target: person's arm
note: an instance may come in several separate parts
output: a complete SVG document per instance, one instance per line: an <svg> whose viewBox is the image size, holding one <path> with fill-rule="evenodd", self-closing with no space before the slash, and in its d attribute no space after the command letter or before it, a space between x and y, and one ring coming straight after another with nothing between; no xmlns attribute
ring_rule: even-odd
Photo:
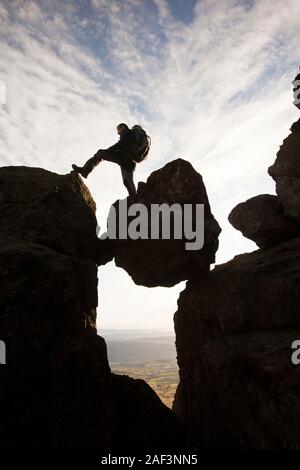
<svg viewBox="0 0 300 470"><path fill-rule="evenodd" d="M119 150L121 148L120 143L120 139L118 142L108 148L108 150Z"/></svg>

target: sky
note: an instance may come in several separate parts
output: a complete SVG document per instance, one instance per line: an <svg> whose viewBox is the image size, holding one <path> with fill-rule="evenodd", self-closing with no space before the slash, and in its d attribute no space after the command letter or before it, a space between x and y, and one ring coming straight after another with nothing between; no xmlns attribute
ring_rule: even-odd
<svg viewBox="0 0 300 470"><path fill-rule="evenodd" d="M255 250L257 246L232 227L227 220L228 214L238 203L258 194L275 194L275 186L267 171L291 125L299 117L297 108L293 106L292 81L297 73L300 62L300 4L299 0L9 0L0 0L0 165L41 167L60 174L70 173L72 163L82 164L100 148L106 148L118 140L115 127L118 123L141 124L152 138L152 146L148 159L136 167L135 182L145 181L152 171L179 157L188 160L203 177L213 214L222 228L216 264L223 263L238 254ZM99 269L98 328L164 328L172 330L178 295L186 287L184 282L172 288L147 288L135 285L127 273L112 262ZM103 161L85 181L97 204L98 223L104 232L107 213L112 202L128 195L121 179L119 166Z"/></svg>

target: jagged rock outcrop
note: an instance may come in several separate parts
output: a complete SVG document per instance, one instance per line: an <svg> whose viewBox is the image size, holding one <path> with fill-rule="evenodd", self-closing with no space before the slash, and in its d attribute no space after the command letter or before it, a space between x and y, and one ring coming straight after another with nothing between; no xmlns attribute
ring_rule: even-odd
<svg viewBox="0 0 300 470"><path fill-rule="evenodd" d="M229 222L246 237L255 242L259 247L264 248L275 245L283 241L288 240L300 235L300 225L292 218L285 215L283 207L279 203L278 199L275 195L263 194L251 198L246 201L239 204L231 211L228 217Z"/></svg>
<svg viewBox="0 0 300 470"><path fill-rule="evenodd" d="M300 119L291 126L291 132L288 137L284 139L283 143L278 151L275 163L269 167L268 172L276 182L276 191L280 204L284 207L284 211L286 215L294 217L300 222Z"/></svg>
<svg viewBox="0 0 300 470"><path fill-rule="evenodd" d="M133 204L143 204L148 210L148 233L150 238L151 228L151 205L156 204L160 205L166 203L170 206L177 203L182 209L186 203L193 206L193 224L195 224L195 204L204 204L204 246L197 250L187 250L185 244L187 239L162 239L144 239L118 239L114 241L113 254L116 265L126 270L136 284L152 287L157 286L172 286L183 280L199 277L209 272L210 266L215 260L215 253L218 247L218 237L221 230L211 211L205 187L201 175L195 171L190 163L182 159L176 159L151 174L145 183L139 183L136 199L127 198L127 204L128 208ZM118 223L118 200L114 205L116 209ZM171 235L174 229L174 222L171 218ZM103 241L99 241L100 253ZM133 219L129 217L127 227Z"/></svg>
<svg viewBox="0 0 300 470"><path fill-rule="evenodd" d="M11 167L0 169L0 337L7 347L7 365L0 365L0 396L1 410L0 449L105 449L120 446L122 438L122 431L126 432L124 443L129 436L136 438L139 432L138 445L149 449L147 442L175 443L177 421L171 411L163 406L155 393L144 385L139 388L133 379L118 380L117 389L108 362L105 340L96 333L97 281L97 266L95 260L97 246L95 204L87 188L75 173L62 176L38 168ZM149 405L150 413L145 408L144 415L148 417L147 421L129 419L130 413L134 414L132 396L141 410ZM158 433L154 439L154 429Z"/></svg>
<svg viewBox="0 0 300 470"><path fill-rule="evenodd" d="M17 239L28 240L48 247L60 253L81 258L95 260L96 241L96 229L95 204L88 189L84 184L81 178L77 177L75 172L65 175L59 175L40 168L32 168L24 167L4 167L0 169L0 234L6 237L11 236Z"/></svg>
<svg viewBox="0 0 300 470"><path fill-rule="evenodd" d="M188 445L195 445L201 448L253 448L257 449L280 448L300 448L300 409L299 405L300 383L300 369L293 365L291 359L293 341L300 338L300 291L300 237L274 247L237 256L227 263L217 266L204 279L187 283L186 289L181 293L178 303L178 309L174 316L178 362L180 370L180 384L176 393L173 409L185 425Z"/></svg>
<svg viewBox="0 0 300 470"><path fill-rule="evenodd" d="M96 230L95 205L88 190L76 175L61 176L39 168L9 167L0 169L0 221L0 326L1 338L7 344L7 364L0 367L0 401L4 408L1 413L0 448L53 449L90 449L110 445L115 416L115 407L112 390L111 376L104 339L97 335L95 326L97 301L97 268L94 261L96 241Z"/></svg>
<svg viewBox="0 0 300 470"><path fill-rule="evenodd" d="M278 197L271 195L259 195L237 205L231 212L228 217L233 226L260 246L260 250L234 257L231 261L217 266L204 278L188 282L178 301L178 309L174 316L177 354L181 378L172 408L183 424L186 434L186 444L205 449L268 449L272 448L295 449L300 448L300 407L299 403L300 383L300 370L292 362L292 343L300 338L300 318L298 313L300 308L300 234L299 230L300 184L300 120L291 127L292 133L285 139L278 153L275 164L268 169L269 173L275 180Z"/></svg>
<svg viewBox="0 0 300 470"><path fill-rule="evenodd" d="M143 379L134 379L126 375L112 374L112 378L114 394L117 410L117 424L115 427L115 433L113 437L113 442L115 447L129 450L140 449L147 449L152 448L157 450L176 449L181 449L183 440L182 431L173 412L163 403L151 387Z"/></svg>

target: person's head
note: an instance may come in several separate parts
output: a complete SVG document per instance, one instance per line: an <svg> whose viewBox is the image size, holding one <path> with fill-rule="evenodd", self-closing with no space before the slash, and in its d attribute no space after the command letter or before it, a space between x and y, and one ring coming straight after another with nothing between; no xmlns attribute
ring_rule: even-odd
<svg viewBox="0 0 300 470"><path fill-rule="evenodd" d="M128 128L127 124L123 123L119 123L121 124L118 124L117 129L118 134L121 135L124 131L128 130Z"/></svg>

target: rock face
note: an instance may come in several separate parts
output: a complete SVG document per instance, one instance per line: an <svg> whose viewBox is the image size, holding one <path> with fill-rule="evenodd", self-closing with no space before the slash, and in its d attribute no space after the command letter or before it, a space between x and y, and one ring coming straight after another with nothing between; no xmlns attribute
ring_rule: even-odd
<svg viewBox="0 0 300 470"><path fill-rule="evenodd" d="M132 379L122 380L113 379L107 358L106 344L103 338L97 335L96 328L97 287L95 203L80 177L73 174L62 176L36 168L13 167L0 169L0 339L5 342L7 351L7 365L0 365L0 394L1 412L0 449L77 449L102 449L121 445L124 430L124 442L128 442L129 436L137 440L137 444L146 449L149 438L152 443L178 443L177 422L171 411L164 407L154 392L144 384L140 386ZM132 396L140 411L139 419L133 420L129 413L134 413ZM143 423L142 416L148 420Z"/></svg>
<svg viewBox="0 0 300 470"><path fill-rule="evenodd" d="M300 225L291 217L285 216L283 208L278 201L278 198L274 195L265 194L253 197L244 202L237 205L231 212L228 217L229 222L246 237L255 242L259 247L264 248L275 245L281 242L295 237L300 235Z"/></svg>
<svg viewBox="0 0 300 470"><path fill-rule="evenodd" d="M96 230L95 203L81 178L77 177L75 171L67 175L58 175L40 168L16 167L2 167L0 171L0 218L1 222L0 233L5 237L11 236L15 238L34 242L50 248L59 253L87 259L95 260L96 238Z"/></svg>
<svg viewBox="0 0 300 470"><path fill-rule="evenodd" d="M286 215L294 217L299 221L300 219L300 119L291 126L291 133L283 142L277 154L276 162L268 169L268 172L276 182L276 190L280 204L284 207L284 211Z"/></svg>
<svg viewBox="0 0 300 470"><path fill-rule="evenodd" d="M185 426L187 443L202 448L254 448L258 449L279 448L300 448L300 409L299 405L300 383L300 369L291 363L292 342L300 338L300 294L299 290L300 276L300 237L271 248L237 256L227 263L217 266L204 279L187 283L186 289L181 293L174 319L178 360L180 371L180 384L177 390L173 409Z"/></svg>
<svg viewBox="0 0 300 470"><path fill-rule="evenodd" d="M113 440L115 448L132 449L147 449L152 448L157 450L178 449L182 448L183 437L182 432L175 416L169 408L163 404L152 388L143 380L139 379L134 379L126 375L112 374L113 387L115 400L117 409L117 417L118 421L115 430Z"/></svg>
<svg viewBox="0 0 300 470"><path fill-rule="evenodd" d="M300 386L300 370L292 362L292 343L300 338L300 318L298 313L300 308L300 224L300 120L291 126L292 133L285 139L269 172L276 182L277 196L265 194L257 196L237 205L229 215L229 221L248 238L256 242L261 249L248 254L239 255L227 263L217 266L203 278L188 282L178 301L178 309L174 316L178 362L180 370L180 380L172 408L184 426L187 445L207 449L268 449L272 448L295 449L300 448L300 406L299 402Z"/></svg>
<svg viewBox="0 0 300 470"><path fill-rule="evenodd" d="M142 204L147 207L149 216L148 220L149 234L153 223L151 219L151 209L153 204L161 205L165 203L169 205L178 204L182 210L184 204L190 204L193 209L193 224L195 224L195 210L196 204L204 204L204 244L202 248L197 250L186 250L186 239L121 239L115 240L113 250L116 265L126 270L136 284L152 287L157 286L172 286L183 280L199 277L208 272L211 264L215 261L215 255L218 245L218 236L221 230L218 224L212 215L206 191L201 175L197 173L189 162L181 159L177 159L167 164L162 168L152 173L145 183L139 183L137 196L134 201L128 197L127 204L128 208L134 204ZM118 216L118 200L114 205ZM171 235L174 228L174 222L171 222ZM134 218L128 218L128 226ZM100 246L104 242L100 241Z"/></svg>
<svg viewBox="0 0 300 470"><path fill-rule="evenodd" d="M103 338L97 336L95 327L97 300L97 268L95 262L90 260L95 256L96 228L95 205L87 189L76 175L61 176L36 168L13 167L0 169L0 192L1 196L0 215L0 325L1 339L5 341L7 348L7 364L0 367L0 401L4 408L1 413L1 448L52 449L87 449L103 447L110 443L115 417L110 368L107 359L106 346Z"/></svg>

